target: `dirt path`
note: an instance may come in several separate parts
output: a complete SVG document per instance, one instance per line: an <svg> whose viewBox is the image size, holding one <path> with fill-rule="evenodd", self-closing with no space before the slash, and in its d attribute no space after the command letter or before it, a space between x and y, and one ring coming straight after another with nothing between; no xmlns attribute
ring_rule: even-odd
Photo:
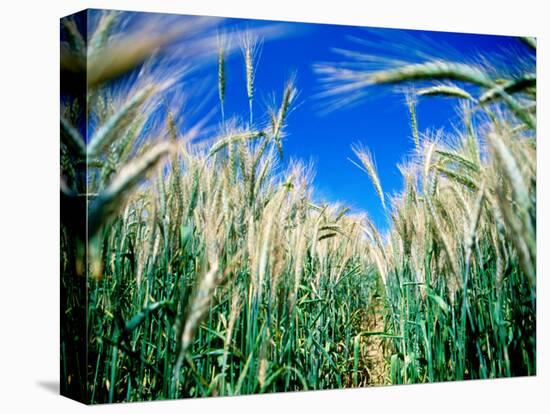
<svg viewBox="0 0 550 414"><path fill-rule="evenodd" d="M367 382L365 385L370 386L383 385L385 377L386 363L384 355L384 346L383 339L377 336L363 336L363 340L365 352L364 357L365 368L367 372ZM372 305L365 315L363 323L363 330L371 332L384 332L384 303L382 297L378 295L374 295Z"/></svg>

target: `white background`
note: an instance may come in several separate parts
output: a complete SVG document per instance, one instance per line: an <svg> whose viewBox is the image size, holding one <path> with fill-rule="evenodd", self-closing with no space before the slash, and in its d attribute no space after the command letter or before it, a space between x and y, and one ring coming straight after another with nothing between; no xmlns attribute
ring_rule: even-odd
<svg viewBox="0 0 550 414"><path fill-rule="evenodd" d="M203 0L157 1L132 0L88 1L73 0L33 2L20 0L0 2L0 335L0 411L5 413L28 412L78 413L88 408L58 396L59 296L59 186L58 163L59 18L87 7L168 12L391 27L517 35L536 35L538 39L538 155L539 159L538 230L538 376L532 378L318 392L296 393L260 396L127 404L92 408L100 412L248 412L375 412L380 409L386 412L548 412L549 391L548 326L549 313L548 284L544 270L549 240L543 229L548 229L548 196L546 158L548 154L548 63L549 25L543 1L469 1L353 1L347 0L319 1L278 0L269 2L236 0L216 1Z"/></svg>

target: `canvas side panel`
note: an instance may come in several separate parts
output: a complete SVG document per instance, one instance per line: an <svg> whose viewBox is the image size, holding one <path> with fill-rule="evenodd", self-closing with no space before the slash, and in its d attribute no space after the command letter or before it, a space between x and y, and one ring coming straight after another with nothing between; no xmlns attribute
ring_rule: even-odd
<svg viewBox="0 0 550 414"><path fill-rule="evenodd" d="M60 185L61 226L60 231L60 259L60 296L61 302L60 337L60 390L61 394L84 403L89 403L87 384L87 339L86 320L87 314L86 217L86 146L85 141L87 124L86 117L86 59L87 33L87 10L62 18L60 24Z"/></svg>

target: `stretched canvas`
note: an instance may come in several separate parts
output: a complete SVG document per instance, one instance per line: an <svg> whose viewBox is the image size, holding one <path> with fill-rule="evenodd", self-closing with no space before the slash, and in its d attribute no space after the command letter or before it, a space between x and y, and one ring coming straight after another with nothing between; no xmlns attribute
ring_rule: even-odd
<svg viewBox="0 0 550 414"><path fill-rule="evenodd" d="M61 176L61 394L88 404L335 389L536 375L536 42L533 38L118 11L86 10L61 19L60 164Z"/></svg>

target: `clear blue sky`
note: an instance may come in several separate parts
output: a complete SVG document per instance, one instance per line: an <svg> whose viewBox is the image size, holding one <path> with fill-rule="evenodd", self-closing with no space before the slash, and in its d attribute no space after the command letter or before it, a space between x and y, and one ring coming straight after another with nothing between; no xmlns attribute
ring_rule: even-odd
<svg viewBox="0 0 550 414"><path fill-rule="evenodd" d="M324 101L315 96L323 89L318 77L313 70L314 63L343 60L333 49L340 48L365 53L380 53L400 59L423 61L418 49L438 58L464 61L473 59L476 55L495 56L512 47L518 56L527 52L516 38L500 36L459 34L435 32L377 29L332 25L227 19L221 27L242 29L273 25L281 35L272 39L264 38L256 73L256 95L254 112L259 115L274 92L279 102L284 83L294 72L299 93L297 106L288 119L287 134L284 144L286 161L291 157L314 162L316 169L314 185L317 200L340 201L357 210L366 210L380 228L385 228L386 224L380 203L367 176L347 159L352 157L351 144L361 142L374 154L384 192L389 193L401 190L402 182L397 166L413 148L408 114L402 94L392 93L391 87L373 88L371 96L352 107L346 107L324 114L319 110ZM226 118L236 115L246 119L248 111L243 60L238 50L227 59ZM458 120L455 109L457 101L443 98L433 98L420 100L417 109L419 130L444 128L450 130L452 122ZM203 70L209 72L211 85L204 89L216 92L209 95L207 109L217 105L216 68L213 64ZM353 37L367 40L370 44L360 44L353 41ZM380 39L392 43L392 48L378 43ZM203 82L200 70L194 82ZM509 62L501 57L500 61L513 66L515 62ZM212 120L219 121L219 115Z"/></svg>
<svg viewBox="0 0 550 414"><path fill-rule="evenodd" d="M515 38L499 36L454 34L450 33L375 29L367 30L358 27L297 23L284 23L281 30L292 31L287 35L271 41L265 39L256 74L257 86L260 98L275 91L279 97L283 83L293 72L297 74L296 83L300 93L297 107L289 117L285 142L285 155L314 161L316 167L315 196L328 201L341 201L358 210L366 210L378 226L383 228L387 226L379 200L367 176L347 159L352 157L351 144L360 142L367 146L374 155L383 188L387 194L402 189L402 180L397 166L413 148L409 119L403 96L392 92L390 87L373 91L373 95L356 105L327 113L319 110L324 102L315 96L322 90L318 75L312 70L315 63L342 59L332 48L340 48L371 53L367 46L353 42L349 37L374 38L378 34L398 45L403 41L415 44L416 38L423 37L421 47L437 46L435 56L457 60L473 59L476 54L495 54L506 48L522 49L521 43ZM457 122L456 109L457 101L443 98L433 98L420 100L417 110L419 130L444 128L452 130L451 122ZM244 86L243 62L239 53L229 61L226 112L230 115L232 109L246 113L247 103ZM404 50L395 52L391 56L410 59L416 53ZM240 26L254 26L255 22L243 21Z"/></svg>

